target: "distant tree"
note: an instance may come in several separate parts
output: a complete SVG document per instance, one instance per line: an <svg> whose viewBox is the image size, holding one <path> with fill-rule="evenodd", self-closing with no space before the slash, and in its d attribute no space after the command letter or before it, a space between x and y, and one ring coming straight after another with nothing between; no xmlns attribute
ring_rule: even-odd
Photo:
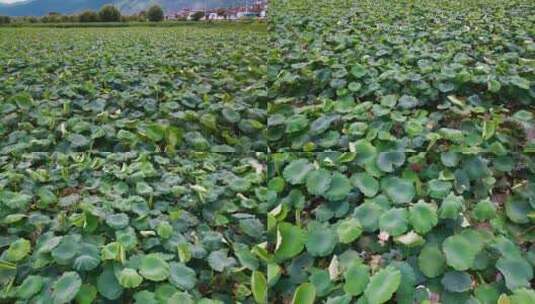
<svg viewBox="0 0 535 304"><path fill-rule="evenodd" d="M61 22L61 18L62 16L60 13L56 12L49 12L48 15L45 16L41 19L43 23L57 23Z"/></svg>
<svg viewBox="0 0 535 304"><path fill-rule="evenodd" d="M149 21L155 22L159 22L163 20L164 20L164 12L161 7L157 5L152 5L147 12L147 17Z"/></svg>
<svg viewBox="0 0 535 304"><path fill-rule="evenodd" d="M78 21L76 16L70 15L62 15L63 16L60 16L59 20L61 20L59 21L63 23L70 22L74 22Z"/></svg>
<svg viewBox="0 0 535 304"><path fill-rule="evenodd" d="M197 12L196 12L191 15L191 19L195 21L198 21L205 16L204 13L205 12L199 11Z"/></svg>
<svg viewBox="0 0 535 304"><path fill-rule="evenodd" d="M11 22L11 18L8 16L0 16L0 25L5 24L9 24Z"/></svg>
<svg viewBox="0 0 535 304"><path fill-rule="evenodd" d="M96 12L88 10L89 11L85 11L79 15L79 22L85 23L88 22L98 22L99 20L98 14Z"/></svg>
<svg viewBox="0 0 535 304"><path fill-rule="evenodd" d="M121 20L121 16L120 12L115 6L111 5L104 5L99 12L99 17L101 21L106 22L118 22Z"/></svg>
<svg viewBox="0 0 535 304"><path fill-rule="evenodd" d="M138 17L139 21L146 21L147 12L144 10L143 10L139 12Z"/></svg>

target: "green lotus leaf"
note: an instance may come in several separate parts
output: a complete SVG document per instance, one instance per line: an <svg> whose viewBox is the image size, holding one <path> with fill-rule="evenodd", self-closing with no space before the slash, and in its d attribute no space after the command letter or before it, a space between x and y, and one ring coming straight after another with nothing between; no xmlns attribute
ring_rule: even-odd
<svg viewBox="0 0 535 304"><path fill-rule="evenodd" d="M309 121L305 115L292 115L294 116L288 118L286 122L286 132L289 133L294 133L299 132L307 128L309 124Z"/></svg>
<svg viewBox="0 0 535 304"><path fill-rule="evenodd" d="M79 148L87 146L90 144L90 140L86 137L80 134L70 134L67 138L73 148Z"/></svg>
<svg viewBox="0 0 535 304"><path fill-rule="evenodd" d="M448 265L459 271L463 271L469 269L473 266L476 256L480 249L471 242L471 240L464 236L459 234L457 234L447 238L443 243L443 249L446 259Z"/></svg>
<svg viewBox="0 0 535 304"><path fill-rule="evenodd" d="M487 82L487 88L490 92L495 93L499 92L501 88L501 86L500 82L494 79L492 79Z"/></svg>
<svg viewBox="0 0 535 304"><path fill-rule="evenodd" d="M176 292L167 300L167 304L195 304L195 303L192 296L185 292Z"/></svg>
<svg viewBox="0 0 535 304"><path fill-rule="evenodd" d="M267 281L263 273L258 271L254 271L252 274L251 279L251 289L256 303L261 304L267 303L268 297Z"/></svg>
<svg viewBox="0 0 535 304"><path fill-rule="evenodd" d="M106 219L106 224L112 228L118 230L123 229L127 227L129 223L129 216L123 213L118 213L120 214L112 214L107 216Z"/></svg>
<svg viewBox="0 0 535 304"><path fill-rule="evenodd" d="M339 201L345 199L351 190L351 184L349 180L345 175L338 173L333 173L329 189L324 195L328 200L333 201Z"/></svg>
<svg viewBox="0 0 535 304"><path fill-rule="evenodd" d="M314 170L309 172L306 177L306 185L308 193L315 195L319 195L323 194L329 190L331 184L332 178L330 172L324 169Z"/></svg>
<svg viewBox="0 0 535 304"><path fill-rule="evenodd" d="M332 281L331 280L329 272L326 270L316 270L318 271L313 271L309 278L311 283L314 285L318 297L322 297L326 295L330 292L332 291L334 286Z"/></svg>
<svg viewBox="0 0 535 304"><path fill-rule="evenodd" d="M374 196L378 193L379 189L379 184L377 180L367 173L357 173L352 176L351 179L352 184L360 190L364 195L368 197L372 197Z"/></svg>
<svg viewBox="0 0 535 304"><path fill-rule="evenodd" d="M301 283L295 291L291 304L315 304L316 292L314 285L309 283Z"/></svg>
<svg viewBox="0 0 535 304"><path fill-rule="evenodd" d="M13 262L17 262L22 260L27 257L31 250L31 245L30 241L21 238L17 240L10 244L9 248L6 250L5 255L5 259L8 261Z"/></svg>
<svg viewBox="0 0 535 304"><path fill-rule="evenodd" d="M263 231L264 227L263 223L257 219L255 218L247 218L249 219L244 219L239 221L239 226L243 233L244 233L254 238L257 238L262 235L258 233L261 231Z"/></svg>
<svg viewBox="0 0 535 304"><path fill-rule="evenodd" d="M303 209L305 204L305 198L302 192L298 189L294 189L290 191L290 192L282 201L283 204L287 204L297 209Z"/></svg>
<svg viewBox="0 0 535 304"><path fill-rule="evenodd" d="M103 261L110 260L120 260L123 254L124 250L121 244L117 242L114 242L107 244L102 248L101 253L101 258Z"/></svg>
<svg viewBox="0 0 535 304"><path fill-rule="evenodd" d="M55 281L52 287L52 297L54 304L59 304L68 303L72 301L75 297L80 289L82 282L80 276L75 272L65 272L59 279Z"/></svg>
<svg viewBox="0 0 535 304"><path fill-rule="evenodd" d="M228 257L228 250L224 249L223 249L211 252L207 259L209 264L212 269L216 271L221 272L226 268L231 267L236 265L236 261L233 257Z"/></svg>
<svg viewBox="0 0 535 304"><path fill-rule="evenodd" d="M79 271L90 271L96 268L100 263L100 256L99 258L98 253L97 251L97 255L85 254L83 254L79 256L74 260L73 264L73 268Z"/></svg>
<svg viewBox="0 0 535 304"><path fill-rule="evenodd" d="M92 304L97 296L97 290L93 285L87 284L83 284L80 288L75 298L76 302L80 304Z"/></svg>
<svg viewBox="0 0 535 304"><path fill-rule="evenodd" d="M467 272L455 271L446 272L441 280L441 282L445 289L451 292L461 293L467 291L471 289L472 282L472 278Z"/></svg>
<svg viewBox="0 0 535 304"><path fill-rule="evenodd" d="M272 190L278 193L282 192L286 186L283 178L279 176L280 177L275 177L270 179L268 183L268 189Z"/></svg>
<svg viewBox="0 0 535 304"><path fill-rule="evenodd" d="M372 232L379 228L379 219L384 210L380 206L372 202L365 202L365 203L356 208L354 214L365 231Z"/></svg>
<svg viewBox="0 0 535 304"><path fill-rule="evenodd" d="M45 281L43 277L34 275L29 275L31 276L26 277L20 286L17 287L16 292L17 297L23 299L29 299L40 291L43 287L45 283Z"/></svg>
<svg viewBox="0 0 535 304"><path fill-rule="evenodd" d="M362 227L359 221L355 218L350 218L340 222L338 226L336 231L339 239L341 243L347 244L352 242L356 240L361 235L362 231Z"/></svg>
<svg viewBox="0 0 535 304"><path fill-rule="evenodd" d="M362 84L358 82L351 82L350 84L349 82L348 89L353 92L357 92L362 88Z"/></svg>
<svg viewBox="0 0 535 304"><path fill-rule="evenodd" d="M377 151L376 147L372 145L373 144L368 141L364 140L359 140L354 144L354 148L356 155L356 160L359 165L364 166L377 158Z"/></svg>
<svg viewBox="0 0 535 304"><path fill-rule="evenodd" d="M325 303L328 304L350 304L352 299L353 298L349 295L345 294L345 295L329 297ZM364 297L363 299L362 297L362 301L365 301Z"/></svg>
<svg viewBox="0 0 535 304"><path fill-rule="evenodd" d="M267 280L268 284L270 287L275 285L277 283L281 276L281 267L278 265L273 263L269 263L267 266Z"/></svg>
<svg viewBox="0 0 535 304"><path fill-rule="evenodd" d="M215 115L209 113L205 113L200 117L200 121L201 125L205 127L208 130L212 131L216 131L217 129L217 119Z"/></svg>
<svg viewBox="0 0 535 304"><path fill-rule="evenodd" d="M497 286L490 284L482 284L478 286L474 289L474 294L479 301L484 304L490 304L497 303L500 295Z"/></svg>
<svg viewBox="0 0 535 304"><path fill-rule="evenodd" d="M155 294L156 298L159 302L165 302L170 298L176 293L179 291L172 285L167 283L162 283L164 284L158 284L158 285L155 290Z"/></svg>
<svg viewBox="0 0 535 304"><path fill-rule="evenodd" d="M399 288L401 279L401 272L390 265L374 274L370 279L368 284L365 290L364 294L369 304L381 304L386 302L391 299L393 295L397 290Z"/></svg>
<svg viewBox="0 0 535 304"><path fill-rule="evenodd" d="M240 119L240 113L230 108L226 107L221 111L221 113L226 121L230 123L238 123Z"/></svg>
<svg viewBox="0 0 535 304"><path fill-rule="evenodd" d="M412 265L407 262L401 261L394 261L389 265L394 267L400 271L401 275L401 280L400 285L396 293L395 299L397 303L402 303L407 304L411 303L416 298L417 292L417 277Z"/></svg>
<svg viewBox="0 0 535 304"><path fill-rule="evenodd" d="M328 228L320 225L311 225L310 229L307 233L305 245L308 253L313 256L326 256L330 254L334 249L337 243L337 236L335 232Z"/></svg>
<svg viewBox="0 0 535 304"><path fill-rule="evenodd" d="M530 81L526 79L519 76L511 76L509 82L513 85L517 87L522 89L529 90L530 88Z"/></svg>
<svg viewBox="0 0 535 304"><path fill-rule="evenodd" d="M148 183L144 182L140 182L136 183L136 192L141 195L149 195L153 193L154 191L154 190Z"/></svg>
<svg viewBox="0 0 535 304"><path fill-rule="evenodd" d="M139 265L140 274L145 278L152 281L156 281L156 282L165 280L169 277L170 273L170 268L169 264L158 255L156 254L150 254L142 257L141 260L140 267Z"/></svg>
<svg viewBox="0 0 535 304"><path fill-rule="evenodd" d="M408 230L408 213L406 209L402 208L392 208L384 213L379 219L379 226L382 232L384 231L393 236L398 236L404 233Z"/></svg>
<svg viewBox="0 0 535 304"><path fill-rule="evenodd" d="M248 190L251 186L251 184L248 180L244 178L236 177L237 178L233 178L230 182L229 185L232 190L236 192L244 192Z"/></svg>
<svg viewBox="0 0 535 304"><path fill-rule="evenodd" d="M403 246L412 247L418 247L424 244L425 240L419 235L413 231L408 232L408 233L395 237L394 240L397 243L405 245Z"/></svg>
<svg viewBox="0 0 535 304"><path fill-rule="evenodd" d="M404 110L411 109L412 109L418 106L419 104L419 102L417 98L413 96L408 95L405 95L401 96L398 102L398 107L399 107Z"/></svg>
<svg viewBox="0 0 535 304"><path fill-rule="evenodd" d="M164 221L163 221L158 224L156 229L159 236L164 239L167 239L171 237L174 231L173 232L173 227L168 222Z"/></svg>
<svg viewBox="0 0 535 304"><path fill-rule="evenodd" d="M380 102L381 105L385 107L392 108L394 108L397 102L397 96L395 95L389 94L391 95L386 95L381 97Z"/></svg>
<svg viewBox="0 0 535 304"><path fill-rule="evenodd" d="M506 201L505 206L505 211L508 218L513 222L519 224L526 224L530 222L528 215L533 209L527 201L523 200L518 197L512 197Z"/></svg>
<svg viewBox="0 0 535 304"><path fill-rule="evenodd" d="M118 243L126 249L124 250L130 250L136 247L136 246L138 242L135 230L131 227L127 227L126 229L122 230L115 231L115 237Z"/></svg>
<svg viewBox="0 0 535 304"><path fill-rule="evenodd" d="M526 288L520 288L515 290L514 289L513 295L509 296L510 302L512 304L522 304L533 303L535 300L535 290Z"/></svg>
<svg viewBox="0 0 535 304"><path fill-rule="evenodd" d="M402 204L411 202L415 195L416 194L414 186L412 182L408 180L395 177L386 177L381 180L381 188L392 201L397 204Z"/></svg>
<svg viewBox="0 0 535 304"><path fill-rule="evenodd" d="M331 116L322 116L312 122L310 126L310 134L314 135L318 135L323 133L328 130L332 123L338 119L338 116L334 115L329 115Z"/></svg>
<svg viewBox="0 0 535 304"><path fill-rule="evenodd" d="M59 236L55 236L57 237L52 237L39 244L37 244L37 250L36 250L38 254L44 254L49 253L60 244L63 237Z"/></svg>
<svg viewBox="0 0 535 304"><path fill-rule="evenodd" d="M283 260L291 258L297 255L304 249L306 237L305 232L300 228L289 223L281 223L278 225L277 238L277 243L275 251L275 254L278 259Z"/></svg>
<svg viewBox="0 0 535 304"><path fill-rule="evenodd" d="M344 273L344 278L345 282L343 286L344 292L353 296L357 296L363 293L367 286L369 281L369 272L370 270L368 266L360 263L355 264L350 266Z"/></svg>
<svg viewBox="0 0 535 304"><path fill-rule="evenodd" d="M58 198L53 191L45 187L40 187L37 191L37 195L39 199L39 204L44 207L52 205L58 201Z"/></svg>
<svg viewBox="0 0 535 304"><path fill-rule="evenodd" d="M441 128L438 133L444 138L455 143L463 143L465 139L465 133L460 130L449 128Z"/></svg>
<svg viewBox="0 0 535 304"><path fill-rule="evenodd" d="M14 95L9 99L11 103L16 103L19 108L27 110L33 106L35 102L34 101L32 95L27 92L22 92L15 95Z"/></svg>
<svg viewBox="0 0 535 304"><path fill-rule="evenodd" d="M136 292L133 296L134 300L135 300L134 304L159 304L159 302L156 297L155 293L147 290L143 290L138 292Z"/></svg>
<svg viewBox="0 0 535 304"><path fill-rule="evenodd" d="M520 257L522 256L522 252L519 248L514 242L507 238L503 236L497 236L493 241L493 246L500 254L504 256L515 257Z"/></svg>
<svg viewBox="0 0 535 304"><path fill-rule="evenodd" d="M382 170L384 172L393 172L396 168L400 167L404 164L406 157L404 152L394 151L390 151L392 152L380 152L378 155L377 160L377 164L378 168Z"/></svg>
<svg viewBox="0 0 535 304"><path fill-rule="evenodd" d="M125 268L119 272L117 276L117 279L120 285L125 288L136 288L142 283L143 279L137 272L135 269L127 268Z"/></svg>
<svg viewBox="0 0 535 304"><path fill-rule="evenodd" d="M488 199L481 201L477 203L473 211L473 218L479 221L483 221L493 219L496 215L496 208L495 204Z"/></svg>
<svg viewBox="0 0 535 304"><path fill-rule="evenodd" d="M428 192L430 197L438 199L446 197L450 192L453 185L449 182L435 179L428 182Z"/></svg>
<svg viewBox="0 0 535 304"><path fill-rule="evenodd" d="M185 290L189 290L194 288L197 283L196 272L191 268L182 263L178 263L172 262L174 263L170 263L170 272L169 281L175 286L181 289Z"/></svg>
<svg viewBox="0 0 535 304"><path fill-rule="evenodd" d="M441 204L439 210L438 209L439 218L444 219L457 219L463 207L464 200L462 196L456 196L451 192L447 197L443 199Z"/></svg>
<svg viewBox="0 0 535 304"><path fill-rule="evenodd" d="M513 118L521 121L528 122L534 119L534 114L528 111L524 110L520 110L514 113Z"/></svg>
<svg viewBox="0 0 535 304"><path fill-rule="evenodd" d="M505 279L505 283L508 289L513 291L519 288L530 288L530 283L533 278L533 267L524 259L521 257L505 256L498 259L496 264L496 268L502 273Z"/></svg>
<svg viewBox="0 0 535 304"><path fill-rule="evenodd" d="M283 171L283 175L286 181L293 185L302 184L305 180L305 178L309 172L313 169L313 165L309 163L307 159L299 159L291 162L287 165Z"/></svg>
<svg viewBox="0 0 535 304"><path fill-rule="evenodd" d="M112 269L108 267L97 277L97 287L98 293L108 300L115 300L119 298L123 293L124 289L119 283Z"/></svg>
<svg viewBox="0 0 535 304"><path fill-rule="evenodd" d="M456 167L458 165L460 158L458 153L454 152L445 152L441 153L441 161L444 166L452 168Z"/></svg>
<svg viewBox="0 0 535 304"><path fill-rule="evenodd" d="M356 64L352 66L351 70L351 74L357 78L360 78L366 75L367 74L367 70L366 69L363 65L359 64Z"/></svg>
<svg viewBox="0 0 535 304"><path fill-rule="evenodd" d="M435 206L424 202L425 201L420 201L409 208L409 221L411 225L415 231L421 234L425 234L429 232L434 227L438 224L438 218Z"/></svg>
<svg viewBox="0 0 535 304"><path fill-rule="evenodd" d="M26 209L29 204L32 200L32 196L22 193L7 191L0 191L0 202L6 206L13 209Z"/></svg>
<svg viewBox="0 0 535 304"><path fill-rule="evenodd" d="M446 265L446 261L445 257L442 253L438 247L430 245L423 247L418 257L418 266L421 272L426 276L430 278L433 278L437 277L443 273Z"/></svg>

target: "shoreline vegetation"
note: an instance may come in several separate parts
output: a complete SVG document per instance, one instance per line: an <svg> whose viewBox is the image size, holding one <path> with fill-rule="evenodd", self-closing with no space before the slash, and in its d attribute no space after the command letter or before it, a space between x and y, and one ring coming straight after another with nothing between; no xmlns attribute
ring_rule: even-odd
<svg viewBox="0 0 535 304"><path fill-rule="evenodd" d="M12 23L0 25L0 27L9 28L93 28L128 27L174 27L191 26L208 27L206 28L215 27L237 27L245 25L262 28L266 28L266 22L263 20L222 20L200 21L178 21L174 20L172 21L153 22L147 21L137 21L115 22L68 22L46 23Z"/></svg>

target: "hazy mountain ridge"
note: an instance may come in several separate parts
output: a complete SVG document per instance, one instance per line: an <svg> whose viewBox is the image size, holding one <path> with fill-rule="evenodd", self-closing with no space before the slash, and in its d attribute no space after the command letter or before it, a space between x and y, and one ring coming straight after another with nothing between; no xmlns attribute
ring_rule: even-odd
<svg viewBox="0 0 535 304"><path fill-rule="evenodd" d="M240 4L244 1L236 0L199 0L195 1L187 0L67 0L30 0L12 4L0 4L0 15L19 16L40 16L48 14L50 12L58 12L64 14L70 14L80 12L86 10L97 10L105 4L113 4L117 6L123 14L133 14L145 9L154 4L158 4L169 11L176 11L183 8L198 9L204 8L206 2L207 8L222 7L226 7Z"/></svg>

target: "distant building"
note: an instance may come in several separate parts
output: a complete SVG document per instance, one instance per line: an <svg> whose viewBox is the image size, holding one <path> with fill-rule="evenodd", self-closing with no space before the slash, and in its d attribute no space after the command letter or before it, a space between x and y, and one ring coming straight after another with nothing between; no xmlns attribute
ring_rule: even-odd
<svg viewBox="0 0 535 304"><path fill-rule="evenodd" d="M166 15L166 19L170 20L183 19L187 19L192 13L192 11L190 9L186 8L178 11L172 12L167 12Z"/></svg>
<svg viewBox="0 0 535 304"><path fill-rule="evenodd" d="M251 19L258 18L262 19L266 17L267 4L268 0L249 0L246 6L223 8L218 8L207 10L194 10L186 8L173 12L166 12L165 17L168 20L192 20L192 17L195 13L202 12L206 15L199 20L228 20Z"/></svg>

